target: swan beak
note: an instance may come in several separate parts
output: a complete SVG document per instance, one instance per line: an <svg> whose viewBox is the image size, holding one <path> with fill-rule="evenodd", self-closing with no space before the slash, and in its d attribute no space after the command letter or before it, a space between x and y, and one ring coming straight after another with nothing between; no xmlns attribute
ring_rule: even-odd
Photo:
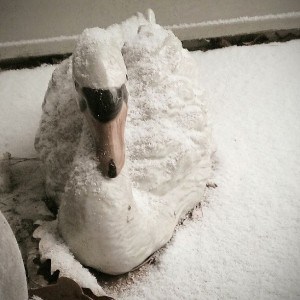
<svg viewBox="0 0 300 300"><path fill-rule="evenodd" d="M99 162L99 168L104 177L115 178L120 174L125 162L125 139L124 141L125 126L127 114L127 101L128 95L125 83L121 88L108 90L95 90L87 88L83 88L81 92L83 97L79 105L80 109L84 114L90 126L91 132L94 138L96 149L96 155Z"/></svg>
<svg viewBox="0 0 300 300"><path fill-rule="evenodd" d="M125 144L124 137L125 127L127 112L127 104L123 101L122 107L118 115L112 120L106 123L102 123L92 118L92 125L94 129L93 134L96 146L96 151L97 157L99 161L99 168L103 175L110 178L114 178L119 175L124 165L125 161Z"/></svg>

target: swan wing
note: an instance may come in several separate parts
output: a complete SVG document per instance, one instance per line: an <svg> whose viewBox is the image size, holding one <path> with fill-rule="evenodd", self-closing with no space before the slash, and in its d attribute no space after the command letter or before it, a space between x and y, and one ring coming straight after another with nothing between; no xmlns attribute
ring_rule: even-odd
<svg viewBox="0 0 300 300"><path fill-rule="evenodd" d="M47 90L42 107L42 115L39 128L35 140L35 147L39 154L46 178L46 191L48 196L52 197L58 201L60 195L64 190L64 186L67 179L79 140L83 121L76 103L77 96L72 78L71 65L71 60L69 57L59 65L54 71Z"/></svg>
<svg viewBox="0 0 300 300"><path fill-rule="evenodd" d="M202 92L197 85L198 68L196 64L188 51L182 48L181 43L173 33L156 24L148 24L140 27L138 34L123 47L123 54L129 77L128 86L130 96L129 101L129 111L126 132L126 139L128 150L130 174L136 188L160 197L170 194L180 183L185 182L199 191L199 184L203 189L204 181L194 179L197 178L206 179L210 172L210 131L207 125L206 110ZM166 204L169 202L168 197L163 197ZM180 194L176 198L180 199Z"/></svg>

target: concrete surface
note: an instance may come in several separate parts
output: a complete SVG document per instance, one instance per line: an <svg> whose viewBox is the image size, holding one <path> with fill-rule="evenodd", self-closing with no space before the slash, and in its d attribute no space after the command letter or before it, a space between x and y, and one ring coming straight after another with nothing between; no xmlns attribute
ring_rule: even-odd
<svg viewBox="0 0 300 300"><path fill-rule="evenodd" d="M113 23L119 22L138 11L144 12L149 7L154 10L159 24L164 25L178 25L184 23L188 25L194 23L202 23L207 21L228 20L246 16L250 17L281 14L293 12L300 12L300 0L288 0L284 1L278 0L241 0L164 0L160 1L152 0L129 0L125 1L109 0L50 0L0 0L0 60L18 57L66 53L72 51L75 39L74 35L81 33L84 28L97 26L105 27ZM300 26L300 15L293 18L283 18L279 20L265 21L261 22L254 20L245 23L240 21L233 24L225 25L186 26L182 28L171 27L181 40L241 33L245 33L276 28L277 29L286 29ZM67 37L60 39L56 38L61 36ZM42 41L38 39L48 39Z"/></svg>

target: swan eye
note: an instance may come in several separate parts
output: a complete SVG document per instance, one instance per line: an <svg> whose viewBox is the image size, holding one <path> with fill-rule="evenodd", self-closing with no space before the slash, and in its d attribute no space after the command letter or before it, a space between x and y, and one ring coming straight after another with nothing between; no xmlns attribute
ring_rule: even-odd
<svg viewBox="0 0 300 300"><path fill-rule="evenodd" d="M82 92L85 99L88 107L94 118L101 122L107 122L115 118L120 111L122 106L122 97L119 97L118 90L114 89L108 90L110 89L95 89L83 87Z"/></svg>
<svg viewBox="0 0 300 300"><path fill-rule="evenodd" d="M76 81L74 81L75 89L78 90L79 86L78 82Z"/></svg>
<svg viewBox="0 0 300 300"><path fill-rule="evenodd" d="M128 74L126 74L126 80L128 80Z"/></svg>

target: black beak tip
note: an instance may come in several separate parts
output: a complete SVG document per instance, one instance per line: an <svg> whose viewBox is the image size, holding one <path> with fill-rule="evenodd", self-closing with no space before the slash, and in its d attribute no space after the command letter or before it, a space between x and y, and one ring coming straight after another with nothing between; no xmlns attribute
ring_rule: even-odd
<svg viewBox="0 0 300 300"><path fill-rule="evenodd" d="M114 161L111 159L109 163L108 173L108 177L110 178L114 178L117 177L117 171Z"/></svg>

